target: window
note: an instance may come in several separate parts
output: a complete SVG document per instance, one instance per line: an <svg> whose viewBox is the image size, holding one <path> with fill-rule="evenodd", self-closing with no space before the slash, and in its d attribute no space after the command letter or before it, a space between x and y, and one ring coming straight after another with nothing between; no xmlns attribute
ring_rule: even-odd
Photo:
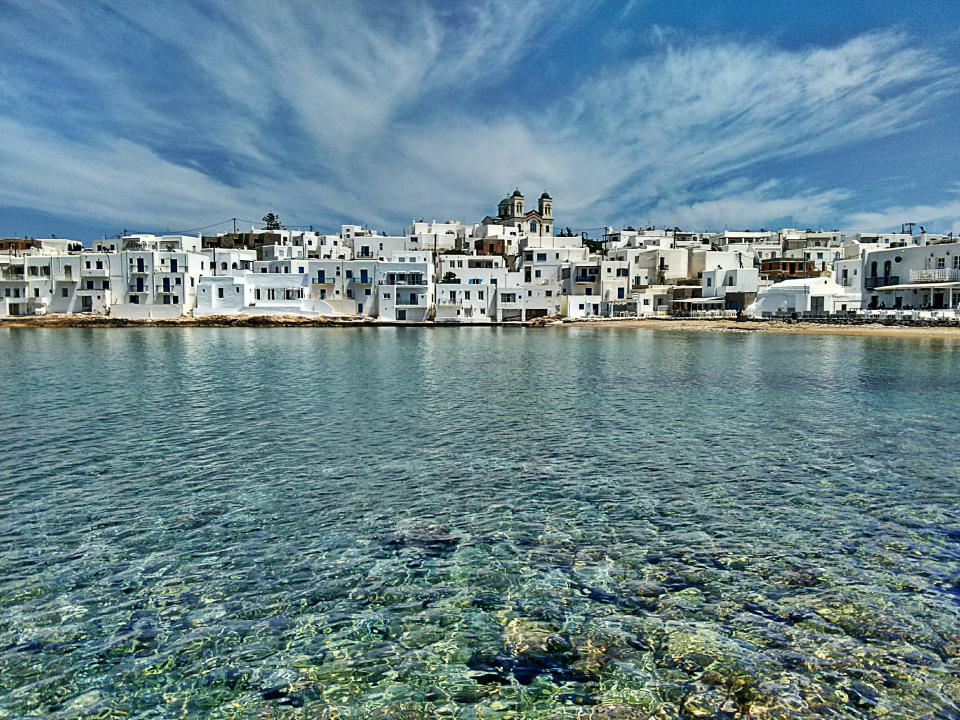
<svg viewBox="0 0 960 720"><path fill-rule="evenodd" d="M88 280L87 282L86 280L86 289L93 289L93 282L92 280Z"/></svg>
<svg viewBox="0 0 960 720"><path fill-rule="evenodd" d="M470 291L464 291L464 299L465 301L469 301L471 299L470 296Z"/></svg>
<svg viewBox="0 0 960 720"><path fill-rule="evenodd" d="M218 288L218 298L223 298L224 296L224 290L221 286L221 288Z"/></svg>
<svg viewBox="0 0 960 720"><path fill-rule="evenodd" d="M548 259L546 253L537 253L537 261L540 262L544 262Z"/></svg>
<svg viewBox="0 0 960 720"><path fill-rule="evenodd" d="M64 298L68 297L68 289L66 288L62 288L61 293Z"/></svg>
<svg viewBox="0 0 960 720"><path fill-rule="evenodd" d="M102 260L97 260L96 263L96 269L103 269L103 264Z"/></svg>
<svg viewBox="0 0 960 720"><path fill-rule="evenodd" d="M936 259L936 265L937 269L944 269L945 267L945 259L944 257L940 257Z"/></svg>
<svg viewBox="0 0 960 720"><path fill-rule="evenodd" d="M535 271L535 276L536 278L540 278L541 276L541 269L540 271L539 269Z"/></svg>
<svg viewBox="0 0 960 720"><path fill-rule="evenodd" d="M130 300L131 304L139 304L140 300L138 295L134 295L130 297Z"/></svg>
<svg viewBox="0 0 960 720"><path fill-rule="evenodd" d="M103 280L102 283L102 289L108 289L110 288L110 284L109 280Z"/></svg>
<svg viewBox="0 0 960 720"><path fill-rule="evenodd" d="M708 287L712 287L712 278L709 277L705 280L707 280L706 285Z"/></svg>
<svg viewBox="0 0 960 720"><path fill-rule="evenodd" d="M221 262L221 269L223 270L227 270L227 263L225 262Z"/></svg>
<svg viewBox="0 0 960 720"><path fill-rule="evenodd" d="M257 299L257 300L261 299L261 291L258 287L255 291L255 299Z"/></svg>
<svg viewBox="0 0 960 720"><path fill-rule="evenodd" d="M175 278L175 283L176 285L180 285L182 284L182 280L180 277L176 277L178 278Z"/></svg>
<svg viewBox="0 0 960 720"><path fill-rule="evenodd" d="M173 298L173 304L178 304L179 302L179 297L176 295L174 295Z"/></svg>
<svg viewBox="0 0 960 720"><path fill-rule="evenodd" d="M39 297L39 288L34 288L34 297Z"/></svg>
<svg viewBox="0 0 960 720"><path fill-rule="evenodd" d="M371 295L371 291L370 288L366 288L364 291L365 296L369 296Z"/></svg>

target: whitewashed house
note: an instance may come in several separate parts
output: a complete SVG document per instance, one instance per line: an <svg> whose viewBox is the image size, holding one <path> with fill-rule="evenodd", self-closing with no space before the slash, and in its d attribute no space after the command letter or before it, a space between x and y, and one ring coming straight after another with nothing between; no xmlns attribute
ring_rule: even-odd
<svg viewBox="0 0 960 720"><path fill-rule="evenodd" d="M859 295L847 292L845 288L837 284L831 277L821 276L808 278L786 280L760 289L755 300L746 310L748 315L756 317L809 313L818 314L848 313L859 308Z"/></svg>
<svg viewBox="0 0 960 720"><path fill-rule="evenodd" d="M917 309L945 311L955 311L960 305L960 241L939 244L907 246L869 252L863 255L863 307L871 309Z"/></svg>

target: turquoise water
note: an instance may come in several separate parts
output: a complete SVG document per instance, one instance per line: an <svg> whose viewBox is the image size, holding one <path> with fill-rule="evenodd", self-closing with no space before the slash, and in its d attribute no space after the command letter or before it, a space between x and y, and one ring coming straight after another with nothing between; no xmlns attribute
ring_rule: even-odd
<svg viewBox="0 0 960 720"><path fill-rule="evenodd" d="M173 329L0 329L0 409L0 717L475 717L958 718L960 709L960 345L949 341L588 329Z"/></svg>

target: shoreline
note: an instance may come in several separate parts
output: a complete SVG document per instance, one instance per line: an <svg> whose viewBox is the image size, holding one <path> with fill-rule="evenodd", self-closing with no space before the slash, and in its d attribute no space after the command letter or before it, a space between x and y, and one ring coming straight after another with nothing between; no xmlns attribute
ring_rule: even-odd
<svg viewBox="0 0 960 720"><path fill-rule="evenodd" d="M241 315L194 317L187 316L171 319L141 320L91 315L55 314L51 315L0 318L0 328L115 328L170 327L266 328L299 327L354 328L363 327L492 327L643 329L660 331L788 334L960 339L960 325L902 325L874 323L827 323L802 320L796 323L771 319L756 319L744 320L688 318L638 318L572 319L542 318L526 321L496 323L430 322L390 322L358 317L322 317L314 318L286 315Z"/></svg>

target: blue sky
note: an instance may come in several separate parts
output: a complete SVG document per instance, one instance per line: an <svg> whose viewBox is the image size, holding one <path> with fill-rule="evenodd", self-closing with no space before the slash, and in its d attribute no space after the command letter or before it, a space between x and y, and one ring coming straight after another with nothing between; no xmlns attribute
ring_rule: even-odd
<svg viewBox="0 0 960 720"><path fill-rule="evenodd" d="M557 223L577 228L633 224L708 230L791 226L883 231L913 220L932 230L960 232L960 3L949 1L663 1L517 0L277 3L252 0L211 0L193 3L6 0L0 14L0 235L70 236L85 241L120 231L184 231L232 217L255 220L271 209L287 223L335 231L346 221L396 233L414 217L477 221L518 185L532 202L546 188L554 196Z"/></svg>

